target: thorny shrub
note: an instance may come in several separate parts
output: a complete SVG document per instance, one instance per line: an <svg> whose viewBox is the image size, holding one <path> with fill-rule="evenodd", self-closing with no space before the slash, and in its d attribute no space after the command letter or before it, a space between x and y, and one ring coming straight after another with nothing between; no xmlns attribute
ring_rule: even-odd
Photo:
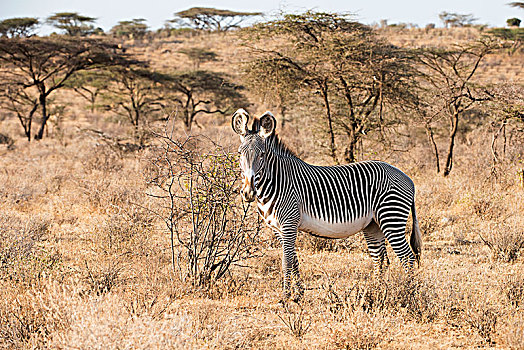
<svg viewBox="0 0 524 350"><path fill-rule="evenodd" d="M485 233L478 233L481 239L491 251L493 259L505 262L513 262L520 256L520 252L524 247L524 232L520 226L505 224L499 224L489 228L489 230Z"/></svg>
<svg viewBox="0 0 524 350"><path fill-rule="evenodd" d="M8 348L30 348L46 348L46 340L55 331L66 329L69 323L69 295L59 288L53 285L39 290L32 288L20 294L11 293L4 299L0 300L0 346Z"/></svg>
<svg viewBox="0 0 524 350"><path fill-rule="evenodd" d="M375 276L370 274L359 276L358 280L349 288L339 291L330 280L322 286L326 293L325 298L331 312L335 314L346 315L355 311L363 311L369 314L380 312L398 312L420 322L431 322L439 315L439 299L435 286L429 279L413 273L407 274L403 271L390 269L381 276Z"/></svg>
<svg viewBox="0 0 524 350"><path fill-rule="evenodd" d="M503 327L500 327L500 333L499 337L502 341L509 349L514 350L522 350L524 346L524 312L517 312L506 317L502 320L504 324Z"/></svg>
<svg viewBox="0 0 524 350"><path fill-rule="evenodd" d="M149 195L160 200L161 209L156 213L165 223L171 238L172 258L173 269L184 280L190 279L193 285L208 288L218 279L230 275L232 267L240 261L257 255L260 224L247 204L240 201L238 194L240 173L236 154L232 154L207 138L194 136L189 136L184 139L177 139L167 133L159 136L162 145L158 150L154 158L149 181L150 187Z"/></svg>
<svg viewBox="0 0 524 350"><path fill-rule="evenodd" d="M464 318L466 323L481 336L484 341L489 344L493 344L493 338L495 333L497 322L500 316L498 311L485 300L475 299L477 300L470 300L466 303L466 307L464 313Z"/></svg>
<svg viewBox="0 0 524 350"><path fill-rule="evenodd" d="M503 278L500 283L500 289L502 293L508 304L517 309L523 305L524 301L524 276L516 274L514 275L509 275Z"/></svg>
<svg viewBox="0 0 524 350"><path fill-rule="evenodd" d="M287 328L291 334L297 338L301 338L309 331L311 324L311 320L304 307L304 304L300 303L294 307L287 303L283 305L283 311L281 314L277 314L278 318L282 321Z"/></svg>
<svg viewBox="0 0 524 350"><path fill-rule="evenodd" d="M372 318L368 314L361 312L357 312L353 315L352 315L339 326L332 329L331 332L330 342L334 345L336 349L359 350L368 350L376 348L387 339L387 330L386 332L375 325Z"/></svg>
<svg viewBox="0 0 524 350"><path fill-rule="evenodd" d="M8 280L12 282L26 284L31 284L36 280L42 277L60 263L60 257L58 253L53 251L47 251L39 245L48 231L50 223L47 219L35 217L27 218L2 213L0 216L0 280Z"/></svg>

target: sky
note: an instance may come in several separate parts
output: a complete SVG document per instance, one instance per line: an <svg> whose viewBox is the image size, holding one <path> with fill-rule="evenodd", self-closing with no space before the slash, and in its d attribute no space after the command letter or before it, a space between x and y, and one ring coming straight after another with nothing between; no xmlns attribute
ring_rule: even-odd
<svg viewBox="0 0 524 350"><path fill-rule="evenodd" d="M479 24L487 24L492 27L504 27L507 18L516 17L523 19L524 11L507 5L511 0L395 0L391 1L385 0L325 0L321 2L309 0L206 0L202 1L134 0L0 0L0 19L16 17L37 17L42 20L55 12L77 12L81 14L98 18L96 25L107 31L119 21L137 18L145 18L152 29L156 29L162 27L165 21L174 18L173 13L193 7L211 7L239 11L262 12L270 16L282 11L287 13L292 12L301 12L311 9L318 11L354 13L359 21L366 24L378 23L381 19L386 19L390 23L413 23L422 27L429 23L434 23L438 26L443 26L437 15L443 11L452 12L463 14L473 14ZM40 34L47 34L51 32L51 28L45 26L41 28Z"/></svg>

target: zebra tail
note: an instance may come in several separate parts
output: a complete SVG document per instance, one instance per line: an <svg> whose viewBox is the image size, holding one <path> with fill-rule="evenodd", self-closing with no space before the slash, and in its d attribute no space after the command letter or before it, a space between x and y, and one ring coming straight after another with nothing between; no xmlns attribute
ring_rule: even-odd
<svg viewBox="0 0 524 350"><path fill-rule="evenodd" d="M415 256L417 263L417 264L420 268L420 262L422 246L422 241L421 234L419 226L419 223L416 214L415 205L414 200L411 207L412 212L413 224L412 233L410 239L410 245L413 252Z"/></svg>

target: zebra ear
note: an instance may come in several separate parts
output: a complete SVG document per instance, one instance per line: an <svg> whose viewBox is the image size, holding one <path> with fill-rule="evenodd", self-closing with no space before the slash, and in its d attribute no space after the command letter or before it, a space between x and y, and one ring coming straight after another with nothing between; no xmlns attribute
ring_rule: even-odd
<svg viewBox="0 0 524 350"><path fill-rule="evenodd" d="M232 119L232 128L235 132L241 136L245 136L247 134L248 130L248 126L249 116L248 112L243 109L239 109L233 114Z"/></svg>
<svg viewBox="0 0 524 350"><path fill-rule="evenodd" d="M270 136L274 133L276 126L276 120L274 116L273 116L271 112L267 111L259 118L260 122L260 128L259 135L265 138L269 137Z"/></svg>

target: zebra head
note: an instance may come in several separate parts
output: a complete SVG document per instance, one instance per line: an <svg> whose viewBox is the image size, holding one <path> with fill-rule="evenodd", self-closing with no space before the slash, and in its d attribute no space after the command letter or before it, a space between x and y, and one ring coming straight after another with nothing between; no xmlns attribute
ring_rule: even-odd
<svg viewBox="0 0 524 350"><path fill-rule="evenodd" d="M240 136L241 144L239 148L240 158L240 165L243 177L242 190L242 195L245 201L250 202L254 201L256 192L256 182L259 178L264 168L266 149L265 139L274 134L276 121L273 115L269 112L267 112L259 118L254 119L251 129L248 128L249 114L243 109L239 109L234 114L232 118L232 128Z"/></svg>

